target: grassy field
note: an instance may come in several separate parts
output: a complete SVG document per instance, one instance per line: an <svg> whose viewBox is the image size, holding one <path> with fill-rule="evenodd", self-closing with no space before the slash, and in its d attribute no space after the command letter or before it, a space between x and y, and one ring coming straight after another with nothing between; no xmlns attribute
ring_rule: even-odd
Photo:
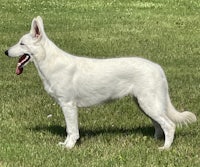
<svg viewBox="0 0 200 167"><path fill-rule="evenodd" d="M1 70L0 77L0 167L34 167L38 166L51 167L135 167L140 166L157 167L178 167L200 167L200 134L199 121L187 127L177 128L175 139L171 149L167 151L159 151L158 147L163 145L163 140L154 140L153 136L154 130L150 120L142 114L135 103L128 97L106 104L89 108L83 108L79 110L80 131L81 137L76 147L70 151L62 148L56 144L65 139L65 122L60 108L44 90L41 81L33 64L28 65L21 76L15 76L16 58L10 59L4 55L4 51L18 41L21 36L30 30L31 19L40 14L43 18L47 35L60 47L71 54L100 58L127 56L135 55L149 59L160 64L164 69L168 79L171 98L174 104L180 111L189 110L195 113L198 120L200 116L200 64L200 0L194 0L110 0L51 0L47 1L27 0L0 0L0 34L1 38L0 47L1 52L0 61ZM52 117L46 118L51 113Z"/></svg>

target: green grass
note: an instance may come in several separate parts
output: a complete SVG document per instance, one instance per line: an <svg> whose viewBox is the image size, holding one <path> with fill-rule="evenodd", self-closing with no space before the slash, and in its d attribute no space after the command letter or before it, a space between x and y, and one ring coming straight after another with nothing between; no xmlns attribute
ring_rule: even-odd
<svg viewBox="0 0 200 167"><path fill-rule="evenodd" d="M136 105L129 97L107 104L79 110L79 115L81 139L73 150L67 150L60 147L56 144L65 139L65 123L60 107L50 98L44 90L36 70L32 63L28 65L21 76L16 76L14 72L17 59L11 59L4 56L4 51L18 41L23 34L29 31L31 20L39 14L43 17L47 34L58 46L72 54L99 58L128 56L135 55L149 59L158 63L164 68L168 79L170 92L173 103L179 110L189 110L195 113L199 120L200 112L200 68L199 64L200 60L200 2L196 0L151 0L84 0L80 1L70 0L31 1L27 0L0 0L0 13L1 17L0 24L1 29L0 33L1 39L0 48L1 52L0 61L1 72L0 73L0 166L28 167L43 166L58 166L105 167L143 166L154 167L179 166L184 167L189 166L196 167L200 166L200 133L199 122L183 128L177 128L175 139L171 149L167 151L158 151L158 146L162 146L163 140L156 141L153 137L153 128L151 122L139 110ZM46 116L50 114L54 115L50 119Z"/></svg>

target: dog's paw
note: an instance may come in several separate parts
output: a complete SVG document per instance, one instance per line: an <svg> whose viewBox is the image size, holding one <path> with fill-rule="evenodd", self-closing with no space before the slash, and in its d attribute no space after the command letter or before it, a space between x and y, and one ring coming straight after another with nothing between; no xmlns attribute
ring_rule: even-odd
<svg viewBox="0 0 200 167"><path fill-rule="evenodd" d="M58 145L61 146L65 146L67 144L64 142L59 142Z"/></svg>
<svg viewBox="0 0 200 167"><path fill-rule="evenodd" d="M169 150L170 148L171 147L166 147L165 146L157 148L161 151L165 150Z"/></svg>
<svg viewBox="0 0 200 167"><path fill-rule="evenodd" d="M64 142L60 142L57 144L68 149L72 149L75 145L76 144L76 140L65 140Z"/></svg>

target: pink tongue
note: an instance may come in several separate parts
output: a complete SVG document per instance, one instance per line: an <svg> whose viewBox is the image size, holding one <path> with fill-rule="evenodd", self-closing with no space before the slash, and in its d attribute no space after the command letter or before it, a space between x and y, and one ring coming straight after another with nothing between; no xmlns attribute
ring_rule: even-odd
<svg viewBox="0 0 200 167"><path fill-rule="evenodd" d="M20 68L17 64L16 70L16 74L19 75L23 72L23 68Z"/></svg>

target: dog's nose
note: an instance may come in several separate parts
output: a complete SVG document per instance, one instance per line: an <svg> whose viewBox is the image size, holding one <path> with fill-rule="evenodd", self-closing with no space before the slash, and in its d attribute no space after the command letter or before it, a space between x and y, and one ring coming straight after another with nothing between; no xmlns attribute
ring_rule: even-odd
<svg viewBox="0 0 200 167"><path fill-rule="evenodd" d="M8 57L8 50L6 50L5 53Z"/></svg>

